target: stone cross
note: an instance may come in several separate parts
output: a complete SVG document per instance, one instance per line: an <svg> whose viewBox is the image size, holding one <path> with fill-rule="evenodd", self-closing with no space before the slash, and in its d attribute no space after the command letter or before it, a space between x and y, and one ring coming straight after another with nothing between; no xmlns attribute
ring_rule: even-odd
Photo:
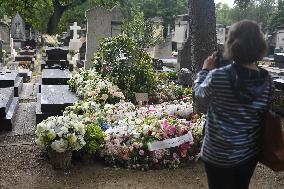
<svg viewBox="0 0 284 189"><path fill-rule="evenodd" d="M78 39L78 33L77 35L78 30L81 30L81 27L77 25L77 21L76 23L75 21L73 26L70 26L70 30L73 30L73 39Z"/></svg>

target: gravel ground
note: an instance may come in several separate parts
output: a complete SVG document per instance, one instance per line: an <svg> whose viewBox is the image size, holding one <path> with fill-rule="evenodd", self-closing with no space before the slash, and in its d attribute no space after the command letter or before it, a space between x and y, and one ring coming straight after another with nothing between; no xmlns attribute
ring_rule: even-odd
<svg viewBox="0 0 284 189"><path fill-rule="evenodd" d="M36 84L28 84L23 87L24 91L20 97L22 99L17 114L15 127L11 133L0 133L0 189L46 189L50 188L63 189L79 188L82 189L94 188L99 189L110 189L114 188L119 189L178 189L200 189L207 188L206 178L203 163L199 162L174 170L147 171L147 172L107 167L103 163L98 161L80 162L73 162L70 170L66 171L55 171L51 166L43 153L37 149L34 143L34 137L33 133L35 129L35 104L34 100L36 88ZM275 173L266 168L261 165L258 165L251 183L251 189L284 189L284 173Z"/></svg>
<svg viewBox="0 0 284 189"><path fill-rule="evenodd" d="M56 188L60 189L69 188L84 188L110 189L114 188L119 189L170 189L178 188L185 189L198 189L207 188L206 177L202 162L191 164L186 167L173 170L169 170L147 171L147 172L107 167L101 162L96 162L92 161L84 163L73 162L71 169L68 171L56 171L49 165L45 155L37 149L33 142L33 136L9 137L0 141L0 189L43 188ZM284 189L284 173L275 173L259 164L253 178L251 184L251 189Z"/></svg>

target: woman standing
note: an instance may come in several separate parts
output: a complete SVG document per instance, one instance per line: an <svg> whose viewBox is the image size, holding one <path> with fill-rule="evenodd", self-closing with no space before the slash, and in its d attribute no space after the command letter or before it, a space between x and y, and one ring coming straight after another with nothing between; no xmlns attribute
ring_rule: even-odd
<svg viewBox="0 0 284 189"><path fill-rule="evenodd" d="M258 67L256 61L261 60L266 51L267 47L264 37L257 23L247 20L243 20L231 26L225 46L224 57L235 62L227 66L215 69L214 57L213 55L207 58L204 63L203 68L198 74L193 87L196 103L206 101L208 105L207 122L205 128L205 136L201 152L201 156L204 162L208 180L209 189L247 189L251 178L255 169L261 149L260 142L261 130L260 126L261 114L268 107L268 99L270 87L270 78L267 71Z"/></svg>

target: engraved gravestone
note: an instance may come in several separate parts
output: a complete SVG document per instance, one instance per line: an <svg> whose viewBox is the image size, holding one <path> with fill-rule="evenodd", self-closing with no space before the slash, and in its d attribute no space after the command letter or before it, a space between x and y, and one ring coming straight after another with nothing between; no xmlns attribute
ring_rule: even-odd
<svg viewBox="0 0 284 189"><path fill-rule="evenodd" d="M10 42L10 30L7 20L3 19L0 22L0 40L4 41L2 42L2 46L3 50L4 50L8 53L10 54L11 53Z"/></svg>
<svg viewBox="0 0 284 189"><path fill-rule="evenodd" d="M23 43L26 39L25 23L23 19L18 12L13 19L12 22L11 31L12 37L14 40L14 47L17 48L21 48L23 44Z"/></svg>
<svg viewBox="0 0 284 189"><path fill-rule="evenodd" d="M86 10L87 26L87 32L86 53L86 60L85 69L90 69L92 66L92 59L94 55L94 53L98 50L100 42L102 38L114 36L122 33L121 26L122 28L122 23L124 19L124 16L121 9L115 6L112 10L108 10L102 7L98 6L94 8L87 11Z"/></svg>

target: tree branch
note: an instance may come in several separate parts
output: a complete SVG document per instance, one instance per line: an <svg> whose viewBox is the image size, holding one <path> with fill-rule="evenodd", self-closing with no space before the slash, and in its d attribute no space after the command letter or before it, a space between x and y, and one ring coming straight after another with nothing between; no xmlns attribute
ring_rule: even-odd
<svg viewBox="0 0 284 189"><path fill-rule="evenodd" d="M85 3L87 0L79 0L79 3L78 1L74 1L68 4L63 6L64 9L69 9L69 8L77 6L77 5Z"/></svg>

